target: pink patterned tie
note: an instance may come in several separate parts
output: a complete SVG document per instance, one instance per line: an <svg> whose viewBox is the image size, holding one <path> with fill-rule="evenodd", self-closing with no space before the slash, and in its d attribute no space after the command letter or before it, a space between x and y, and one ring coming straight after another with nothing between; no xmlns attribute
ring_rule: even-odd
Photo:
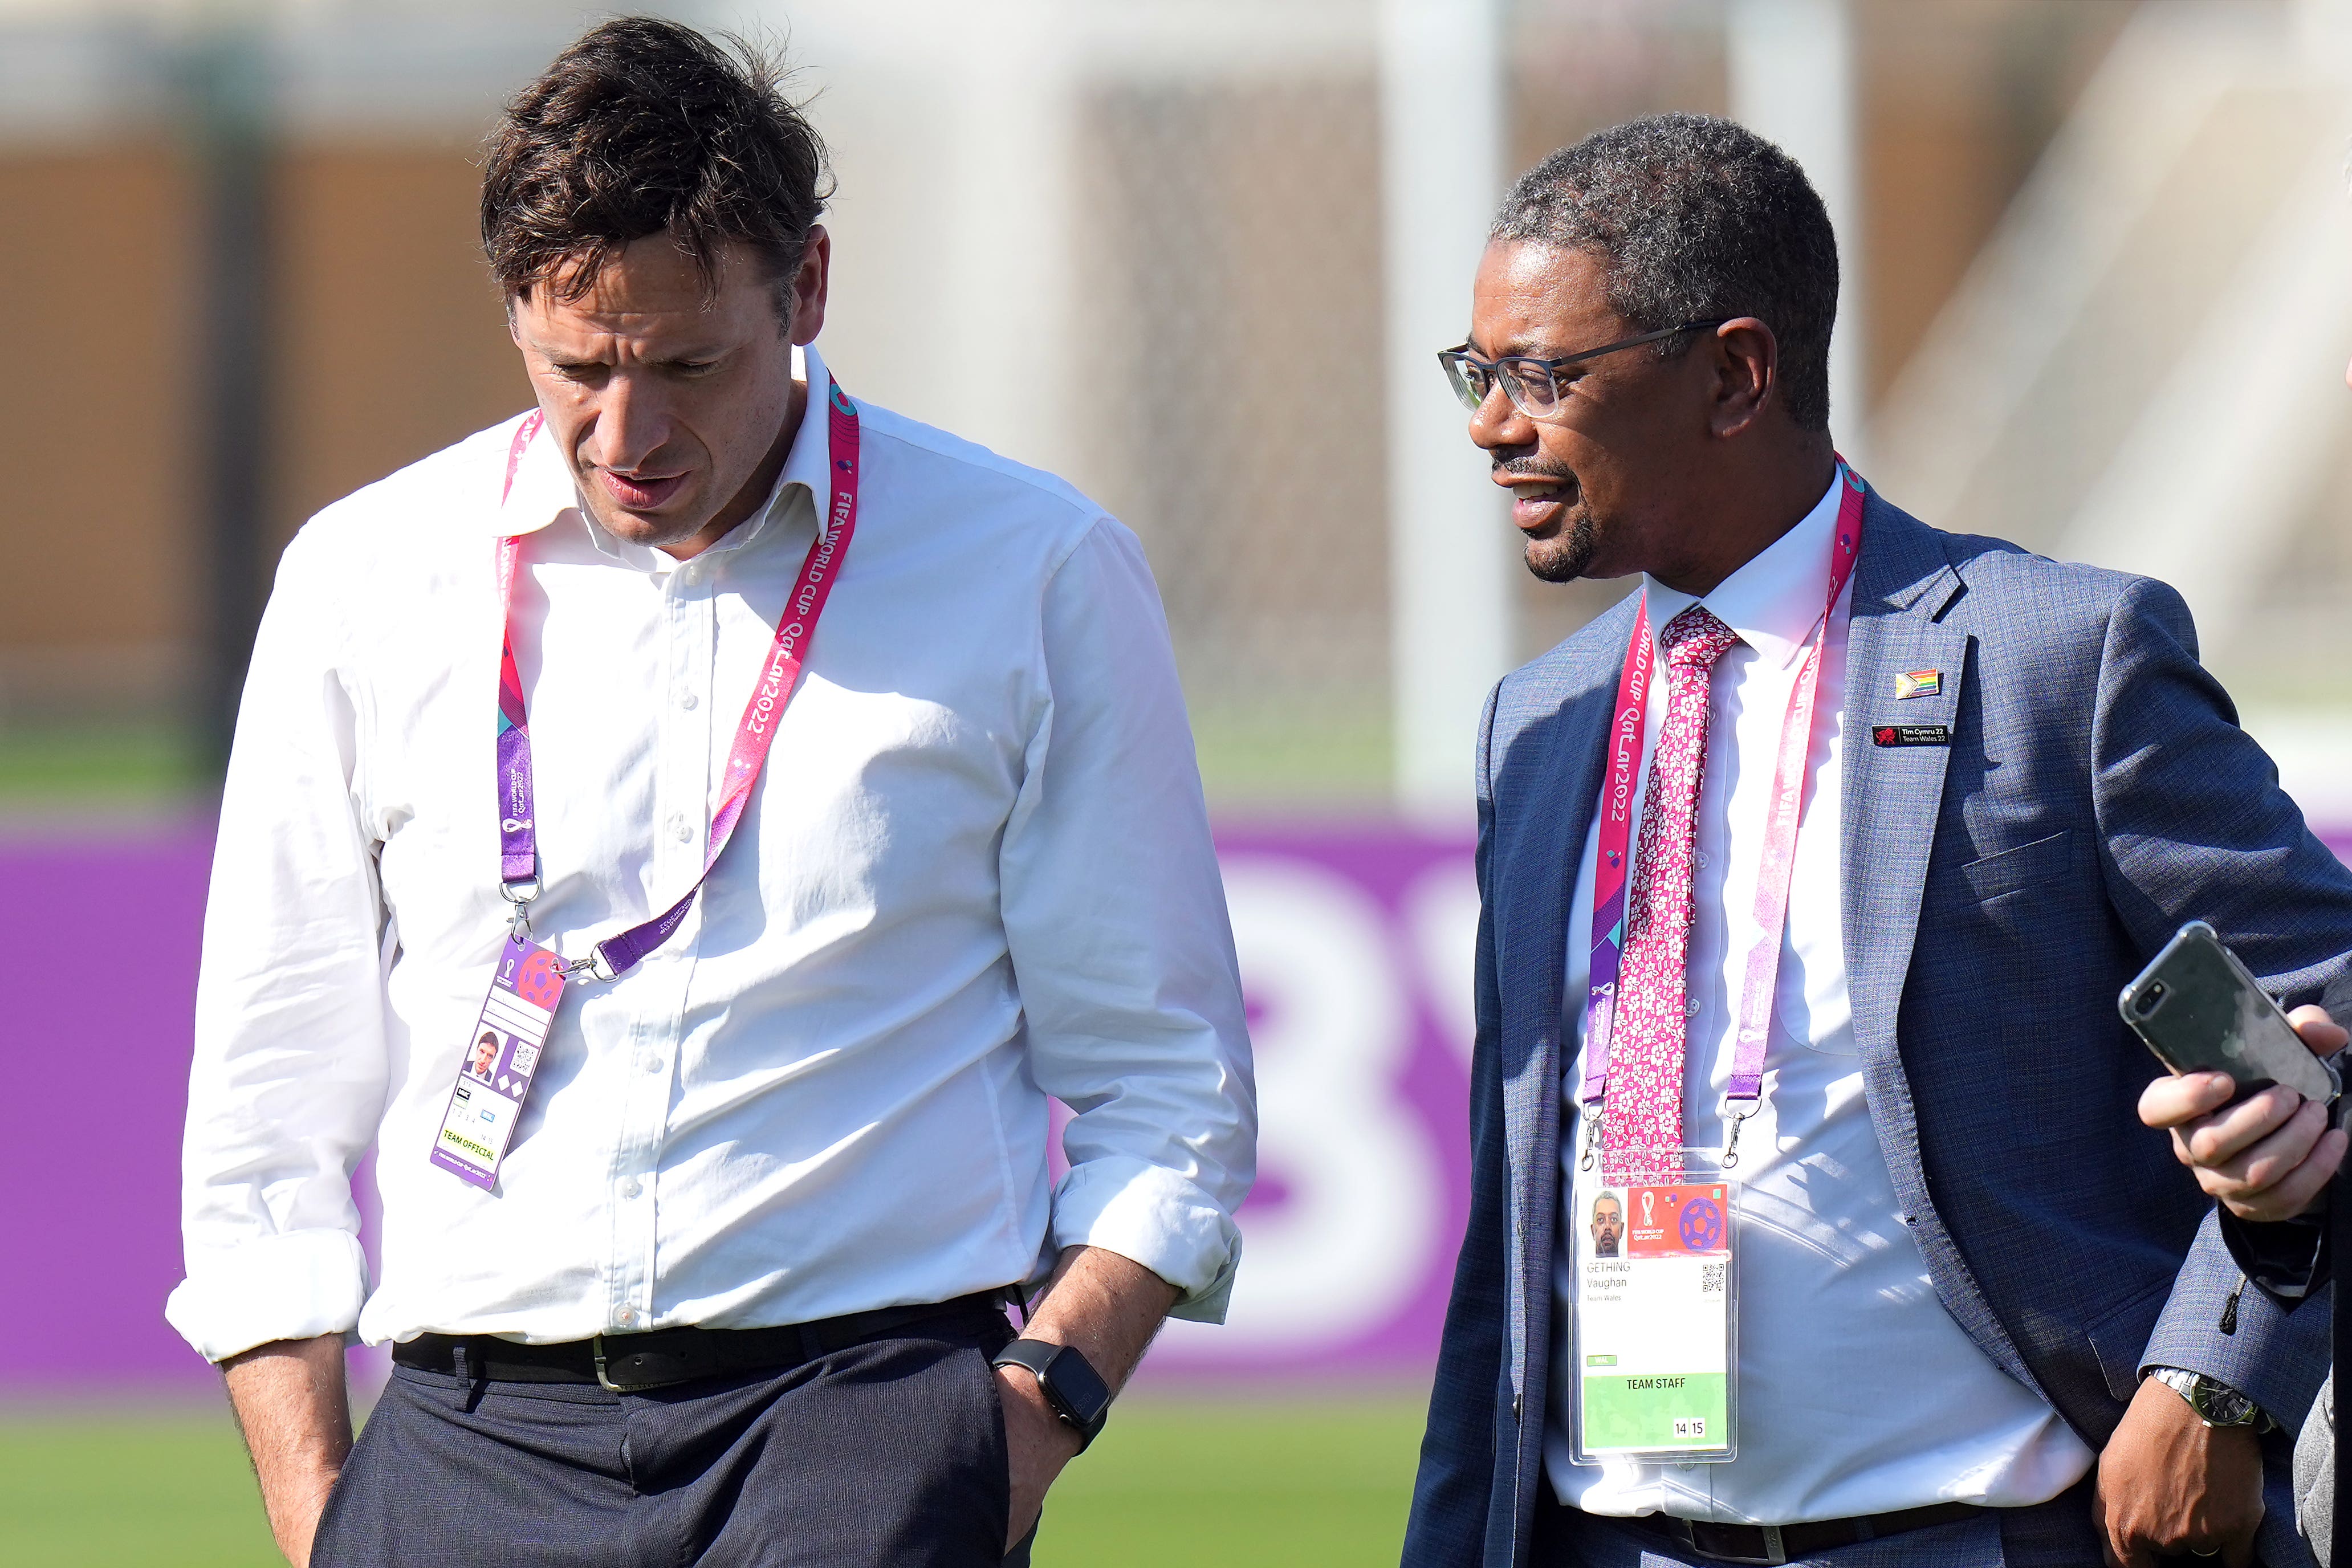
<svg viewBox="0 0 2352 1568"><path fill-rule="evenodd" d="M1713 665L1739 638L1704 605L1693 604L1669 621L1658 636L1670 672L1665 717L1654 751L1642 814L1612 1034L1602 1134L1604 1179L1677 1180L1683 1140L1682 1094L1687 1025L1686 964L1694 915L1693 885L1696 808L1705 770L1710 681Z"/></svg>

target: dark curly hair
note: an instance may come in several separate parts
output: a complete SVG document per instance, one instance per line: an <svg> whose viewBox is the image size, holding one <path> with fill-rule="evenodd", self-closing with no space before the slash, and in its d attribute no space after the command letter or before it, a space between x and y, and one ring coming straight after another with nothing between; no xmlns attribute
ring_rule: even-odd
<svg viewBox="0 0 2352 1568"><path fill-rule="evenodd" d="M781 91L785 72L777 57L741 39L728 37L726 48L691 27L656 17L625 17L603 24L579 38L508 103L488 141L480 206L481 239L494 277L511 298L546 283L566 300L584 296L604 267L632 241L666 231L695 265L707 299L719 287L722 244L740 241L764 260L777 286L782 317L813 225L831 193L824 143L801 112Z"/></svg>
<svg viewBox="0 0 2352 1568"><path fill-rule="evenodd" d="M1553 154L1517 181L1490 228L1490 240L1539 242L1588 251L1604 263L1609 307L1641 331L1661 330L1683 321L1752 316L1770 326L1780 346L1779 382L1790 415L1802 430L1826 430L1830 413L1828 361L1839 287L1836 239L1824 206L1795 161L1774 144L1727 119L1669 113L1617 124ZM1688 348L1688 335L1662 342L1659 352L1669 357Z"/></svg>

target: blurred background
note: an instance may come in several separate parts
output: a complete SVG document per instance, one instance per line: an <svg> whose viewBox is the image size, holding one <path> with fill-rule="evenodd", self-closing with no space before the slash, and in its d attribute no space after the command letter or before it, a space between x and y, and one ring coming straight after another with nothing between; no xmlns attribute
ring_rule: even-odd
<svg viewBox="0 0 2352 1568"><path fill-rule="evenodd" d="M1056 1491L1038 1561L1191 1562L1187 1521L1213 1507L1278 1563L1392 1562L1464 1197L1471 743L1486 686L1613 601L1625 583L1544 586L1528 578L1433 354L1462 338L1482 225L1510 176L1592 128L1665 108L1732 114L1785 144L1825 193L1846 263L1832 387L1841 447L1888 497L1931 522L2171 580L2196 610L2205 653L2331 843L2352 829L2352 706L2337 650L2352 572L2352 2L2315 0L747 0L655 9L787 44L836 168L835 301L822 345L848 390L1067 476L1137 528L1166 597L1220 837L1261 1062L1265 1166L1230 1327L1170 1333L1111 1432ZM0 572L0 1053L25 1087L0 1169L0 1556L22 1563L271 1562L215 1380L160 1321L178 1269L173 1175L213 789L249 635L283 541L322 504L521 408L529 398L475 245L476 146L497 104L603 11L533 0L286 0L275 5L0 0L0 329L7 564ZM37 1040L102 1052L103 1071L54 1090L30 1070Z"/></svg>

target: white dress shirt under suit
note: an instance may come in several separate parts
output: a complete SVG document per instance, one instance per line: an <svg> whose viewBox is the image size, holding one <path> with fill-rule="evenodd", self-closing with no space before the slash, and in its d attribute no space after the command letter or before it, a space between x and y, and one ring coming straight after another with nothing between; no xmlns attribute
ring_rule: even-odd
<svg viewBox="0 0 2352 1568"><path fill-rule="evenodd" d="M532 443L501 506L512 422L472 438L327 508L288 548L256 650L226 789L204 947L184 1175L187 1271L168 1316L205 1356L354 1328L372 1343L437 1330L551 1342L681 1324L755 1327L950 1298L1036 1277L1061 1247L1094 1243L1142 1263L1181 1290L1178 1316L1221 1319L1240 1249L1233 1217L1254 1176L1255 1098L1235 959L1162 610L1135 538L1066 484L866 404L857 533L746 815L685 925L635 971L567 991L494 1195L426 1162L504 932L493 758L499 633L493 538L527 529L515 650L529 699L543 880L533 934L569 958L665 905L693 882L734 729L830 487L821 358L802 365L814 393L769 506L688 563L619 541L586 517L549 434ZM369 1289L350 1178L372 1145L382 1205L380 1279ZM1048 1176L1048 1096L1070 1105L1066 1176Z"/></svg>
<svg viewBox="0 0 2352 1568"><path fill-rule="evenodd" d="M1740 1134L1738 1458L1727 1464L1572 1463L1570 1436L1574 1218L1562 1204L1546 1468L1563 1500L1589 1512L1780 1524L1874 1514L1952 1500L2005 1507L2047 1501L2087 1472L2094 1456L2045 1400L2000 1370L1943 1309L1900 1208L1870 1113L1852 1024L1840 899L1840 778L1849 590L1834 608L1822 661L1759 1110ZM1742 640L1715 665L1697 823L1683 1127L1690 1146L1720 1149L1727 1132L1718 1111L1732 1071L1739 988L1758 930L1753 913L1771 779L1782 725L1807 645L1821 624L1841 486L1836 480L1807 517L1703 598ZM1574 883L1566 987L1577 1050L1562 1087L1572 1113L1559 1142L1569 1181L1583 1139L1578 1127L1598 812ZM1634 821L1664 715L1667 666L1662 652L1653 669ZM1696 599L1645 578L1653 634Z"/></svg>

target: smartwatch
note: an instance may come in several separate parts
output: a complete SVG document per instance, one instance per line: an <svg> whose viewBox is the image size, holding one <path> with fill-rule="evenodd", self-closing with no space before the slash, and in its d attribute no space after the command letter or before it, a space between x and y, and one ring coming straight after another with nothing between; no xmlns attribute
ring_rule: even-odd
<svg viewBox="0 0 2352 1568"><path fill-rule="evenodd" d="M1105 1427L1112 1397L1110 1390L1082 1354L1074 1347L1027 1338L1015 1338L992 1359L992 1367L1019 1366L1032 1372L1058 1419L1079 1433L1081 1453Z"/></svg>

